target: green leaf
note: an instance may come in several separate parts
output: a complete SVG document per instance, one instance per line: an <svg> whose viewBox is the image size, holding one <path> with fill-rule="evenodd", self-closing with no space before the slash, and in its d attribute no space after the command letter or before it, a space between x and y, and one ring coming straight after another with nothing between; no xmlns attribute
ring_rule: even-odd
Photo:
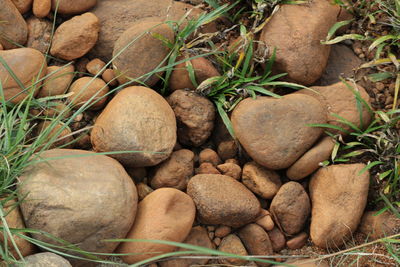
<svg viewBox="0 0 400 267"><path fill-rule="evenodd" d="M194 87L196 88L198 87L198 83L197 83L194 69L192 64L191 61L186 61L186 66L189 76L190 79Z"/></svg>
<svg viewBox="0 0 400 267"><path fill-rule="evenodd" d="M251 86L247 86L246 89L249 89L251 91L255 91L265 95L271 96L277 98L281 98L283 97L270 91L265 89L265 88L259 86L255 86L249 85Z"/></svg>
<svg viewBox="0 0 400 267"><path fill-rule="evenodd" d="M344 26L349 24L355 20L353 19L349 20L346 20L337 22L332 26L328 32L326 39L326 41L330 40L334 34L335 34L338 29Z"/></svg>
<svg viewBox="0 0 400 267"><path fill-rule="evenodd" d="M398 36L390 35L384 35L386 36L382 36L378 38L372 43L368 49L368 51L371 51L376 47L382 43L388 40L392 39L396 39L400 38Z"/></svg>
<svg viewBox="0 0 400 267"><path fill-rule="evenodd" d="M393 170L389 170L384 172L380 174L379 175L379 180L383 180L385 178L393 172Z"/></svg>
<svg viewBox="0 0 400 267"><path fill-rule="evenodd" d="M345 34L345 35L337 37L331 40L327 41L321 41L321 44L328 45L335 44L341 42L345 40L366 40L367 38L365 36L357 34Z"/></svg>
<svg viewBox="0 0 400 267"><path fill-rule="evenodd" d="M272 68L276 58L276 48L275 46L272 54L270 58L268 59L266 64L265 65L264 70L265 68L265 73L270 72L272 72Z"/></svg>
<svg viewBox="0 0 400 267"><path fill-rule="evenodd" d="M382 72L378 73L375 73L368 75L368 78L373 82L377 82L385 80L389 78L393 78L394 76L394 74L390 72Z"/></svg>
<svg viewBox="0 0 400 267"><path fill-rule="evenodd" d="M228 131L232 137L232 138L236 139L233 128L232 124L224 108L222 103L219 101L217 102L216 103L217 109L219 114L225 125Z"/></svg>
<svg viewBox="0 0 400 267"><path fill-rule="evenodd" d="M338 151L340 147L340 143L336 142L332 151L331 156L331 160L334 161L335 161L335 159L337 155Z"/></svg>
<svg viewBox="0 0 400 267"><path fill-rule="evenodd" d="M384 163L381 161L374 161L370 163L362 169L359 173L359 175L360 175L366 171L369 170L374 167L378 165L380 165Z"/></svg>

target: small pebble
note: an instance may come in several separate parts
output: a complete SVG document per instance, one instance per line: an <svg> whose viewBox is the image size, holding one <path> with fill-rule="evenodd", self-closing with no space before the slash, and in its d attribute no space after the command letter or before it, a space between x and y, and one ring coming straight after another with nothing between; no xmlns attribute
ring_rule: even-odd
<svg viewBox="0 0 400 267"><path fill-rule="evenodd" d="M107 69L103 72L102 77L102 79L110 86L117 86L118 84L118 82L116 78L113 70L111 69Z"/></svg>
<svg viewBox="0 0 400 267"><path fill-rule="evenodd" d="M93 75L100 75L102 74L101 70L103 69L106 64L106 63L101 60L97 58L94 59L87 63L86 68L89 73Z"/></svg>
<svg viewBox="0 0 400 267"><path fill-rule="evenodd" d="M199 166L200 167L195 169L195 174L221 174L212 164L208 162L204 162Z"/></svg>
<svg viewBox="0 0 400 267"><path fill-rule="evenodd" d="M34 0L33 2L33 6L32 10L34 15L39 18L43 18L47 16L50 12L51 8L51 0Z"/></svg>
<svg viewBox="0 0 400 267"><path fill-rule="evenodd" d="M215 236L218 237L222 238L230 234L232 230L231 227L222 225L217 228L216 228L215 232Z"/></svg>
<svg viewBox="0 0 400 267"><path fill-rule="evenodd" d="M221 242L221 238L217 237L216 238L215 237L213 241L216 246L219 246Z"/></svg>
<svg viewBox="0 0 400 267"><path fill-rule="evenodd" d="M202 163L210 163L214 166L216 166L222 163L221 160L218 155L214 150L207 148L203 150L202 150L199 155L199 162L200 166Z"/></svg>
<svg viewBox="0 0 400 267"><path fill-rule="evenodd" d="M262 218L257 220L256 223L257 224L263 228L267 231L271 231L274 227L275 225L270 215L267 215L263 217Z"/></svg>
<svg viewBox="0 0 400 267"><path fill-rule="evenodd" d="M303 232L299 234L287 241L286 244L289 249L299 249L303 247L306 243L308 238L308 234L304 232Z"/></svg>

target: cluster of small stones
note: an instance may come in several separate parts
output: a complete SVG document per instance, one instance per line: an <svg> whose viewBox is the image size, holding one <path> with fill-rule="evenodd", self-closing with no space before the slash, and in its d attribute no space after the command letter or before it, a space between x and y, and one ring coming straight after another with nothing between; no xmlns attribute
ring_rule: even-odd
<svg viewBox="0 0 400 267"><path fill-rule="evenodd" d="M278 255L283 248L298 249L310 243L321 248L340 248L357 229L375 239L395 231L400 222L387 213L376 216L370 211L365 213L370 177L363 164L340 164L321 168L321 162L329 159L335 143L321 128L308 125L326 123L344 128L346 132L335 132L345 137L351 129L337 122L333 114L337 114L359 127L372 119L365 109L360 116L354 94L338 78L339 74L350 75L355 62L347 47L336 46L333 50L338 56L330 57L331 48L320 43L332 25L342 16L342 10L327 0L314 0L305 5L283 5L265 26L258 40L267 47L277 47L275 71L288 73L287 80L309 86L314 90L301 90L278 99L262 96L241 101L230 115L237 141L231 138L210 100L197 94L183 63L172 71L169 97L163 97L154 90L163 73L143 76L162 64L169 50L155 35L161 35L173 42L175 33L162 21L179 20L190 8L193 19L204 11L191 5L170 0L90 0L59 0L58 11L65 19L56 29L51 42L52 17L57 0L0 0L0 43L2 48L0 55L24 85L29 86L33 79L46 77L41 84L31 88L37 98L65 95L50 108L31 112L50 118L62 112L67 116L84 105L88 110L66 128L56 146L70 144L74 138L80 139L68 148L47 150L40 155L44 159L53 159L28 167L19 179L18 189L22 202L19 209L13 209L6 218L9 227L37 229L51 234L90 252L131 254L121 257L124 262L130 264L179 249L166 244L145 242L104 242L105 239L145 239L181 242L241 255ZM27 263L37 266L89 266L88 262L69 258L69 262L49 252L36 254L39 249L19 237L16 242ZM270 266L266 263L247 262L237 259L179 259L157 263L162 267L215 263L229 265ZM0 78L6 99L17 104L26 96L4 66L0 66ZM205 56L191 60L197 82L219 75L218 69ZM109 95L109 90L132 79L141 79L148 87L131 84L114 95ZM93 123L92 131L76 136L71 136L71 129L78 129L89 123ZM323 262L306 263L302 260L286 262L296 266L325 266ZM32 234L35 239L58 245L57 241L44 235ZM352 84L366 102L371 100L362 86ZM37 125L37 134L47 128L50 121L44 120ZM199 30L206 32L215 30L215 25L210 24ZM105 156L94 152L125 152ZM47 60L44 55L47 51L57 60ZM351 60L342 64L343 56ZM13 208L11 201L5 210ZM28 48L17 48L16 43ZM105 64L113 58L112 65Z"/></svg>

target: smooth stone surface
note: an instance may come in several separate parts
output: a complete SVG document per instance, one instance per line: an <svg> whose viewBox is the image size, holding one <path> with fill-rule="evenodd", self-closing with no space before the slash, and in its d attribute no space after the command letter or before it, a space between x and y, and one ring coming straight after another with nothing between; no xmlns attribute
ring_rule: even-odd
<svg viewBox="0 0 400 267"><path fill-rule="evenodd" d="M222 239L221 243L218 248L219 251L225 252L241 256L247 256L248 254L245 247L244 246L240 239L237 235L233 234L230 234ZM227 258L225 259L220 259L217 261L221 264L224 264L228 266L235 265L241 266L246 264L246 260L235 258Z"/></svg>
<svg viewBox="0 0 400 267"><path fill-rule="evenodd" d="M49 66L47 69L46 77L43 82L43 85L38 94L38 97L44 97L60 95L65 94L69 87L74 77L74 65L71 64L67 66Z"/></svg>
<svg viewBox="0 0 400 267"><path fill-rule="evenodd" d="M109 88L103 80L99 78L89 77L82 77L73 82L69 88L68 93L73 93L67 98L74 108L79 108L86 104L87 110L98 110L104 107L107 100L107 93L109 92Z"/></svg>
<svg viewBox="0 0 400 267"><path fill-rule="evenodd" d="M58 255L53 253L48 252L44 252L42 253L38 253L24 258L25 263L24 266L29 267L68 267L72 266L69 261Z"/></svg>
<svg viewBox="0 0 400 267"><path fill-rule="evenodd" d="M0 24L0 44L6 49L11 49L19 47L13 43L24 45L26 44L28 31L27 25L23 17L14 4L11 0L0 0L0 21L2 21Z"/></svg>
<svg viewBox="0 0 400 267"><path fill-rule="evenodd" d="M400 232L400 218L398 218L393 214L391 212L387 211L378 215L376 215L378 211L369 211L364 213L359 226L358 231L364 234L368 237L368 240L375 240L384 237L392 235Z"/></svg>
<svg viewBox="0 0 400 267"><path fill-rule="evenodd" d="M73 14L79 14L87 11L96 5L97 1L98 0L51 0L52 2L52 9L55 10L57 9L57 12L60 14L72 15ZM58 2L58 7L57 5Z"/></svg>

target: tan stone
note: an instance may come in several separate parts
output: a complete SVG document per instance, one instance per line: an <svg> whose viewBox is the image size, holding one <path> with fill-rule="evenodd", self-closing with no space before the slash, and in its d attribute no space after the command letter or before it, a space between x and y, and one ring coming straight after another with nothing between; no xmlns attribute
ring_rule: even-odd
<svg viewBox="0 0 400 267"><path fill-rule="evenodd" d="M279 252L284 248L286 244L286 240L284 234L280 231L278 227L274 227L271 231L268 231L269 238L270 238L273 249L273 251L278 252Z"/></svg>
<svg viewBox="0 0 400 267"><path fill-rule="evenodd" d="M19 47L13 43L15 43L24 46L27 40L28 29L25 21L21 14L11 0L0 0L0 22L0 44L6 49L11 49Z"/></svg>
<svg viewBox="0 0 400 267"><path fill-rule="evenodd" d="M242 170L241 169L239 165L232 163L225 163L217 166L217 169L224 175L229 176L235 179L235 180L239 180L240 179Z"/></svg>
<svg viewBox="0 0 400 267"><path fill-rule="evenodd" d="M33 0L12 0L12 1L18 10L21 14L24 14L31 10L32 6L32 4Z"/></svg>
<svg viewBox="0 0 400 267"><path fill-rule="evenodd" d="M105 67L106 63L100 59L96 58L92 60L86 65L86 68L90 74L95 75L102 75L103 72L101 70Z"/></svg>
<svg viewBox="0 0 400 267"><path fill-rule="evenodd" d="M25 267L40 267L44 266L49 267L70 267L72 266L69 261L58 255L54 253L47 252L44 252L40 253L34 254L24 258L25 263L24 264Z"/></svg>
<svg viewBox="0 0 400 267"><path fill-rule="evenodd" d="M50 121L46 120L38 124L37 129L37 135L41 135L41 137L46 144L52 142L49 148L54 148L62 146L68 148L72 147L72 142L74 139L72 135L71 129L62 122Z"/></svg>
<svg viewBox="0 0 400 267"><path fill-rule="evenodd" d="M199 167L195 169L195 174L221 174L220 171L210 163L209 162L205 162L201 164L200 165Z"/></svg>
<svg viewBox="0 0 400 267"><path fill-rule="evenodd" d="M111 69L107 69L103 72L102 77L102 79L110 86L114 86L118 85L118 80L117 80L113 70Z"/></svg>
<svg viewBox="0 0 400 267"><path fill-rule="evenodd" d="M289 249L299 249L303 247L306 243L308 239L308 234L304 232L301 232L292 238L287 241L286 244Z"/></svg>
<svg viewBox="0 0 400 267"><path fill-rule="evenodd" d="M73 64L61 67L57 66L50 66L47 68L46 77L44 80L43 85L38 94L38 97L44 97L60 95L65 94L69 87L74 77L74 67Z"/></svg>
<svg viewBox="0 0 400 267"><path fill-rule="evenodd" d="M28 28L27 47L33 48L45 54L47 53L49 48L50 48L52 35L52 23L46 19L42 19L32 16L26 20Z"/></svg>
<svg viewBox="0 0 400 267"><path fill-rule="evenodd" d="M98 0L52 0L52 9L55 10L57 9L57 13L61 14L65 14L69 15L74 14L79 14L89 10L90 9L96 5L97 1Z"/></svg>
<svg viewBox="0 0 400 267"><path fill-rule="evenodd" d="M398 218L393 214L387 211L378 215L377 214L378 211L369 211L364 213L359 226L358 231L366 235L369 240L375 240L384 237L392 235L400 232L400 218Z"/></svg>
<svg viewBox="0 0 400 267"><path fill-rule="evenodd" d="M216 167L218 165L222 163L222 162L217 153L213 150L209 148L206 148L201 151L199 155L199 164L206 163L210 163L214 166Z"/></svg>
<svg viewBox="0 0 400 267"><path fill-rule="evenodd" d="M51 8L51 0L33 0L33 6L32 10L34 15L39 18L43 18L47 16L50 12Z"/></svg>
<svg viewBox="0 0 400 267"><path fill-rule="evenodd" d="M222 238L226 236L231 233L232 230L231 227L224 225L222 225L217 228L216 228L215 232L215 236L218 237Z"/></svg>
<svg viewBox="0 0 400 267"><path fill-rule="evenodd" d="M219 251L225 252L241 256L247 256L248 254L245 247L244 246L239 237L238 237L234 234L230 234L222 239L221 243L218 248ZM219 259L218 262L222 264L229 265L236 265L240 266L246 264L246 260L235 258L228 258L224 259Z"/></svg>
<svg viewBox="0 0 400 267"><path fill-rule="evenodd" d="M105 82L101 78L87 77L82 77L75 81L69 88L68 93L73 93L66 99L72 104L74 108L79 108L86 104L87 110L97 110L103 108L107 100L107 96L109 89Z"/></svg>

